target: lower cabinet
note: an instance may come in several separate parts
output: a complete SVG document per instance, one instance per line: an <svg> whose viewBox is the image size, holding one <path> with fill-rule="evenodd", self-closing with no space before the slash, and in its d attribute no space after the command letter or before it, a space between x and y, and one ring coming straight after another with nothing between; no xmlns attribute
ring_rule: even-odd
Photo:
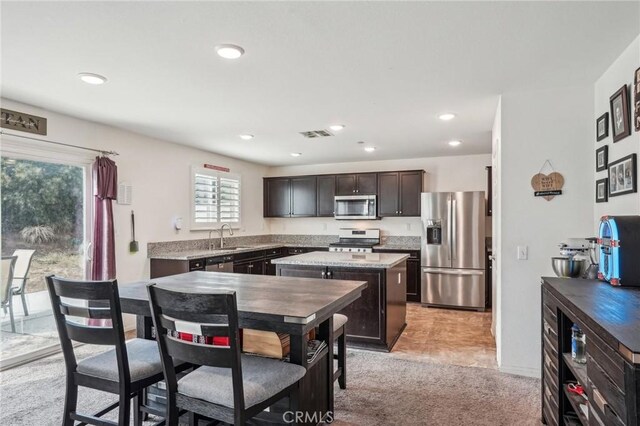
<svg viewBox="0 0 640 426"><path fill-rule="evenodd" d="M340 312L348 317L347 328L347 341L349 346L360 346L391 350L406 324L406 263L404 262L390 269L370 268L351 268L296 265L277 265L277 275L290 277L313 278L320 278L338 280L366 281L368 285L359 298Z"/></svg>
<svg viewBox="0 0 640 426"><path fill-rule="evenodd" d="M387 249L374 249L374 253L404 253L409 254L409 258L407 260L406 297L406 301L420 303L421 301L421 270L420 265L421 261L420 256L420 250Z"/></svg>
<svg viewBox="0 0 640 426"><path fill-rule="evenodd" d="M248 274L263 275L264 273L264 260L260 259L258 260L250 261L246 262L242 262L234 263L233 268L234 273Z"/></svg>

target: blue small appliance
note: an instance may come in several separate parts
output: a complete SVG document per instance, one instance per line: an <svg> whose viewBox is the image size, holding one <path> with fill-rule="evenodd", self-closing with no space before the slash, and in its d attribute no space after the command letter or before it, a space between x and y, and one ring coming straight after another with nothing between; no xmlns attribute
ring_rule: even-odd
<svg viewBox="0 0 640 426"><path fill-rule="evenodd" d="M603 216L600 221L598 242L600 255L598 278L615 286L640 286L640 216Z"/></svg>

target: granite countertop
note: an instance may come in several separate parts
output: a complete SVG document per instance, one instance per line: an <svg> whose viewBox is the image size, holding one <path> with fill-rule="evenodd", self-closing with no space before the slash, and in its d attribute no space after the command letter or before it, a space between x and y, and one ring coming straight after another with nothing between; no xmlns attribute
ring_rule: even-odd
<svg viewBox="0 0 640 426"><path fill-rule="evenodd" d="M406 260L410 256L406 254L380 253L363 253L325 252L312 252L271 260L272 263L278 265L298 265L321 266L351 267L360 268L378 268L385 269L390 268Z"/></svg>
<svg viewBox="0 0 640 426"><path fill-rule="evenodd" d="M245 253L260 250L264 250L284 247L284 244L258 244L254 245L249 245L235 248L233 247L226 249L202 250L185 250L152 255L149 256L150 259L175 260L188 260L212 257L224 256L224 255ZM292 244L293 245L285 245L289 247L297 246Z"/></svg>

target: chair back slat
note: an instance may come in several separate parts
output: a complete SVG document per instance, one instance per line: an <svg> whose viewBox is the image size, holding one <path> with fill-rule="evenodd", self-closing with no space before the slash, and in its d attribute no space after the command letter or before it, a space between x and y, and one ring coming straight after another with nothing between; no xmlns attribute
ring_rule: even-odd
<svg viewBox="0 0 640 426"><path fill-rule="evenodd" d="M65 323L67 333L70 339L74 341L88 344L103 345L111 345L115 346L117 338L112 327L95 327L87 326L66 320Z"/></svg>
<svg viewBox="0 0 640 426"><path fill-rule="evenodd" d="M232 368L231 351L229 347L222 347L205 344L190 342L182 340L166 335L163 336L165 341L168 355L176 359L199 365L216 366L214 367Z"/></svg>
<svg viewBox="0 0 640 426"><path fill-rule="evenodd" d="M3 256L1 260L1 272L0 293L0 302L3 306L8 302L11 295L11 288L13 279L15 263L18 257L15 256Z"/></svg>
<svg viewBox="0 0 640 426"><path fill-rule="evenodd" d="M165 289L160 285L156 285L156 296L158 305L163 307L163 312L168 316L173 316L170 312L175 312L181 320L197 322L216 322L214 321L206 321L208 315L226 315L228 311L227 300L220 296L235 294L231 291L225 291L213 293L176 292L171 290Z"/></svg>
<svg viewBox="0 0 640 426"><path fill-rule="evenodd" d="M60 310L63 315L67 316L71 316L84 318L91 319L111 319L111 313L110 308L106 307L88 307L71 305L61 302L60 305Z"/></svg>
<svg viewBox="0 0 640 426"><path fill-rule="evenodd" d="M177 320L164 314L160 316L160 321L163 327L172 332L187 333L202 336L210 336L229 337L229 327L226 323L227 320L225 316L219 315L217 316L218 324L209 324ZM222 325L220 321L225 321Z"/></svg>
<svg viewBox="0 0 640 426"><path fill-rule="evenodd" d="M112 285L113 281L88 281L70 280L56 277L53 283L56 293L60 297L75 299L82 299L88 301L109 301L112 296Z"/></svg>

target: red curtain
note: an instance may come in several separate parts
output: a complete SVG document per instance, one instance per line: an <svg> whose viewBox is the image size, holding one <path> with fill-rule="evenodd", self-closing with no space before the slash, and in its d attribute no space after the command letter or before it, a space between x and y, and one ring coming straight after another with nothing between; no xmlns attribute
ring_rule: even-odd
<svg viewBox="0 0 640 426"><path fill-rule="evenodd" d="M101 280L114 279L116 275L114 231L112 201L117 197L117 167L114 161L106 157L96 157L93 167L93 172L94 216L92 260L91 280Z"/></svg>

